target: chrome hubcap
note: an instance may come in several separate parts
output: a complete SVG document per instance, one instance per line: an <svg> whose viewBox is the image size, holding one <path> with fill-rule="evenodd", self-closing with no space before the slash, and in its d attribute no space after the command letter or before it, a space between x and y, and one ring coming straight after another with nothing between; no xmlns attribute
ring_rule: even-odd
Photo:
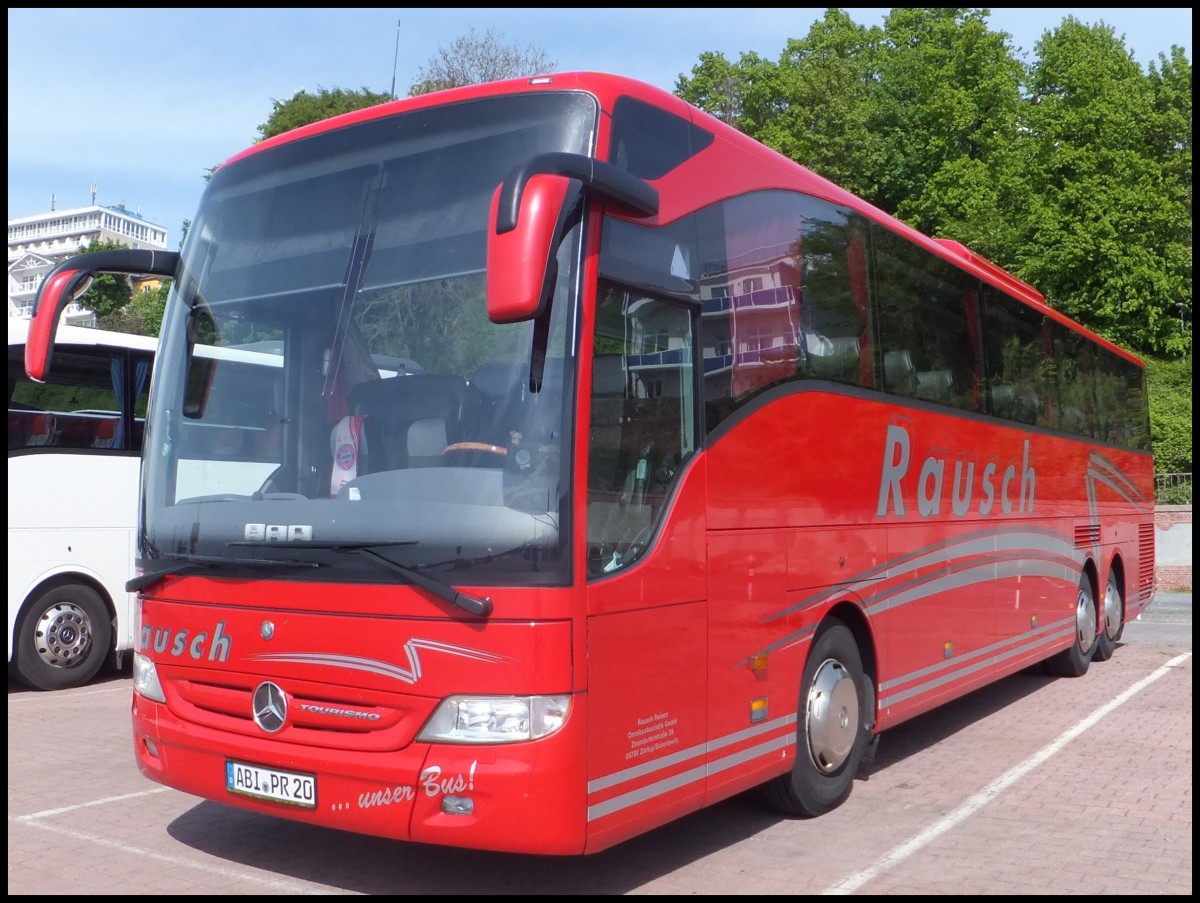
<svg viewBox="0 0 1200 903"><path fill-rule="evenodd" d="M1077 637L1080 651L1085 654L1089 651L1096 637L1097 619L1090 592L1081 587L1077 595Z"/></svg>
<svg viewBox="0 0 1200 903"><path fill-rule="evenodd" d="M859 702L856 687L850 674L840 662L828 660L820 665L810 688L806 704L806 734L809 753L817 769L826 775L835 772L844 764L853 749L860 722Z"/></svg>
<svg viewBox="0 0 1200 903"><path fill-rule="evenodd" d="M1110 581L1107 587L1104 599L1104 626L1106 635L1110 639L1115 639L1119 632L1121 627L1122 606L1120 593L1115 583Z"/></svg>
<svg viewBox="0 0 1200 903"><path fill-rule="evenodd" d="M92 645L92 631L89 619L85 611L72 603L59 603L48 608L39 618L34 638L38 656L46 663L54 667L69 668L78 666L85 660Z"/></svg>

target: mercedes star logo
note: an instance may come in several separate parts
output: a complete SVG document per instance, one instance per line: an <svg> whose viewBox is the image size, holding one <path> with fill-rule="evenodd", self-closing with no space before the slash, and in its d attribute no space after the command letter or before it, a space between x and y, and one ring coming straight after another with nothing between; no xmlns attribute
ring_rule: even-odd
<svg viewBox="0 0 1200 903"><path fill-rule="evenodd" d="M267 681L262 683L255 689L252 700L254 721L263 730L269 733L276 733L284 726L287 715L287 701L285 693L279 686L272 682Z"/></svg>

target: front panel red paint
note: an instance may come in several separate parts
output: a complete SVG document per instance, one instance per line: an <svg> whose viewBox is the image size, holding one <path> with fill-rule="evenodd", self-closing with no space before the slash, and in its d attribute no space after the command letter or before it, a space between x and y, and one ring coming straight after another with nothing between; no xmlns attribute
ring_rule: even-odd
<svg viewBox="0 0 1200 903"><path fill-rule="evenodd" d="M507 745L467 746L417 741L416 735L441 699L455 693L521 694L572 693L574 680L570 620L549 621L431 617L437 612L411 587L387 587L395 613L367 612L379 588L355 588L360 610L330 612L329 586L258 583L253 604L211 604L241 595L228 581L176 579L157 597L144 599L138 649L156 663L167 701L161 705L136 697L133 714L138 763L146 775L191 793L259 811L381 836L492 849L577 853L584 847L584 749L587 721L583 697L578 696L565 728L541 740ZM317 775L318 808L309 811L232 795L225 788L226 759L231 755L252 765ZM266 679L278 684L288 697L289 717L280 732L269 735L253 721L253 692ZM476 804L472 815L445 815L440 808L445 794L469 795ZM515 602L497 590L498 611ZM529 830L530 806L538 813L536 833ZM326 610L314 610L322 594ZM545 591L563 601L564 591ZM426 617L411 615L424 606Z"/></svg>
<svg viewBox="0 0 1200 903"><path fill-rule="evenodd" d="M587 781L589 853L611 845L699 807L703 803L705 744L710 735L705 694L706 603L698 601L656 606L589 618L589 707ZM615 580L603 592L619 592Z"/></svg>
<svg viewBox="0 0 1200 903"><path fill-rule="evenodd" d="M707 602L705 540L705 468L702 456L688 464L656 539L643 561L623 571L594 581L587 586L587 680L589 705L588 756L589 853L604 848L701 806L704 798L704 744L709 734L705 700L707 631Z"/></svg>

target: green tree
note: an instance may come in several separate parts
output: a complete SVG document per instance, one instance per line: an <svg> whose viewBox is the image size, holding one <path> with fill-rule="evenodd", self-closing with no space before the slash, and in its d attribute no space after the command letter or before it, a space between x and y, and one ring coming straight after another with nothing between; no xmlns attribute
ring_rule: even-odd
<svg viewBox="0 0 1200 903"><path fill-rule="evenodd" d="M142 335L159 336L167 298L172 284L171 280L161 280L157 285L135 293L125 312L129 322L127 331Z"/></svg>
<svg viewBox="0 0 1200 903"><path fill-rule="evenodd" d="M1163 359L1146 358L1146 372L1151 421L1151 437L1155 458L1156 471L1163 473L1192 473L1192 361L1189 355L1185 358Z"/></svg>
<svg viewBox="0 0 1200 903"><path fill-rule="evenodd" d="M103 326L107 320L119 317L120 313L129 303L132 297L132 288L128 277L111 274L98 274L86 291L79 297L78 302L81 306L94 312L99 323ZM80 253L90 253L103 251L127 249L125 244L111 240L93 239L89 244L80 249Z"/></svg>
<svg viewBox="0 0 1200 903"><path fill-rule="evenodd" d="M1008 46L1008 35L988 31L985 9L894 9L881 28L859 26L841 9L829 9L802 39L790 39L777 65L747 53L735 66L719 54L703 53L691 76L679 78L676 94L730 123L778 151L925 231L960 239L987 256L1013 246L1002 212L1007 201L1004 183L998 179L1018 124L1022 68Z"/></svg>
<svg viewBox="0 0 1200 903"><path fill-rule="evenodd" d="M1165 82L1160 74L1146 75L1108 25L1087 26L1068 16L1059 28L1042 36L1030 75L1030 101L1025 111L1023 140L1030 146L1026 179L1030 187L1026 235L1019 251L1019 274L1040 288L1051 304L1113 341L1146 354L1180 350L1177 303L1191 304L1190 128L1190 67L1186 67L1188 123L1184 126L1178 89L1185 70L1172 67Z"/></svg>
<svg viewBox="0 0 1200 903"><path fill-rule="evenodd" d="M699 62L692 68L691 77L682 75L677 79L675 94L724 122L758 138L757 130L741 119L742 100L749 74L744 70L759 60L755 54L744 54L740 64L731 63L722 53L708 51L700 54Z"/></svg>
<svg viewBox="0 0 1200 903"><path fill-rule="evenodd" d="M161 328L162 319L171 280L159 280L153 285L135 293L130 276L112 274L98 274L78 301L81 306L94 312L99 328L134 334L157 336ZM94 239L80 253L127 249L126 245L118 241Z"/></svg>
<svg viewBox="0 0 1200 903"><path fill-rule="evenodd" d="M758 77L747 92L746 119L754 123L763 142L853 192L868 198L876 196L884 144L870 124L872 87L877 84L877 63L882 30L858 25L841 9L829 9L804 38L787 40L774 81Z"/></svg>
<svg viewBox="0 0 1200 903"><path fill-rule="evenodd" d="M1191 355L1191 333L1183 325L1184 316L1191 320L1192 306L1191 251L1192 247L1192 69L1181 47L1171 47L1170 57L1160 53L1157 65L1151 63L1149 72L1155 117L1147 137L1152 155L1162 164L1165 175L1163 189L1173 210L1174 240L1162 249L1171 277L1172 296L1167 303L1173 302L1180 316L1179 331L1168 328L1163 346L1168 355Z"/></svg>
<svg viewBox="0 0 1200 903"><path fill-rule="evenodd" d="M530 44L525 47L506 43L501 35L490 29L478 36L472 28L467 35L458 38L448 46L441 46L420 70L409 91L409 96L422 95L442 90L485 82L547 73L557 64L540 48Z"/></svg>
<svg viewBox="0 0 1200 903"><path fill-rule="evenodd" d="M876 153L883 143L871 133L868 118L868 102L875 77L873 66L880 31L856 25L844 11L830 8L803 39L789 39L778 64L747 52L735 64L717 52L704 52L689 76L679 76L675 94L847 189L870 198L876 186L872 175L881 169Z"/></svg>
<svg viewBox="0 0 1200 903"><path fill-rule="evenodd" d="M266 121L258 126L259 140L264 140L294 129L338 115L377 105L392 100L390 94L374 92L364 87L355 92L339 88L330 89L320 88L315 95L302 89L294 94L290 99L283 101L272 99L272 110Z"/></svg>
<svg viewBox="0 0 1200 903"><path fill-rule="evenodd" d="M1010 46L1007 34L988 29L986 9L952 8L894 8L885 20L878 56L877 79L872 88L869 130L884 142L879 188L871 200L922 231L958 239L986 256L993 256L1004 243L1004 235L993 230L1004 201L994 187L997 172L1017 133L1023 71Z"/></svg>

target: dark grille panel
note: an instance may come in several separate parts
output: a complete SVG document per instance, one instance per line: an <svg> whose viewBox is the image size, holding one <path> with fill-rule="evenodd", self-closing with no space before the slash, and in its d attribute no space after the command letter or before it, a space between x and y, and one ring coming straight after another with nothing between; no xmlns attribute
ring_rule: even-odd
<svg viewBox="0 0 1200 903"><path fill-rule="evenodd" d="M252 702L254 690L264 678L247 675L221 675L221 682L196 680L181 675L173 680L160 665L160 673L171 710L186 721L224 731L345 750L378 751L399 749L408 745L432 708L433 702L420 698L290 680L276 680L289 699L286 726L277 733L267 735L253 720Z"/></svg>
<svg viewBox="0 0 1200 903"><path fill-rule="evenodd" d="M1144 523L1139 525L1139 563L1138 574L1139 590L1149 590L1153 588L1155 577L1155 526L1151 523Z"/></svg>

